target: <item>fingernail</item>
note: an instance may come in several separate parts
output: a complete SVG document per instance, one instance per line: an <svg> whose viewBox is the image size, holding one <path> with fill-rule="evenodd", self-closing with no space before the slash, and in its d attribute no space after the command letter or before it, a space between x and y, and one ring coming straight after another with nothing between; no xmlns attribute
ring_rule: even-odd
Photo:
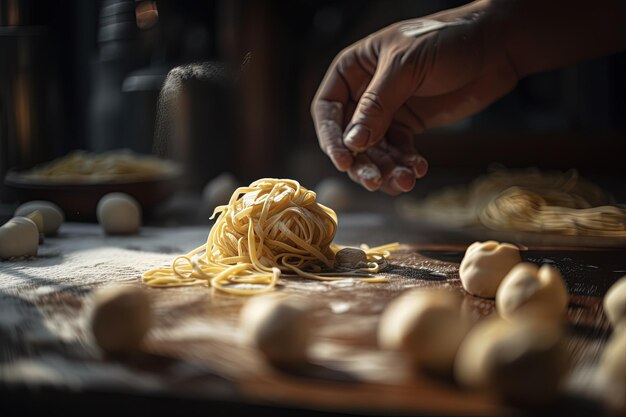
<svg viewBox="0 0 626 417"><path fill-rule="evenodd" d="M391 179L391 183L393 187L397 189L399 191L404 191L398 180L398 178L397 176L393 176Z"/></svg>
<svg viewBox="0 0 626 417"><path fill-rule="evenodd" d="M366 181L380 181L380 173L378 169L374 167L370 166L365 166L360 168L357 172L357 175L362 179Z"/></svg>
<svg viewBox="0 0 626 417"><path fill-rule="evenodd" d="M415 174L417 178L421 178L425 176L428 171L428 163L425 159L421 158L420 159L415 166Z"/></svg>
<svg viewBox="0 0 626 417"><path fill-rule="evenodd" d="M360 151L364 149L367 145L369 141L370 134L370 130L362 124L356 124L349 130L345 137L344 142L347 147L354 151Z"/></svg>
<svg viewBox="0 0 626 417"><path fill-rule="evenodd" d="M379 170L375 167L369 166L365 166L357 169L357 176L361 179L364 186L371 191L376 190L380 185L381 180L381 176Z"/></svg>
<svg viewBox="0 0 626 417"><path fill-rule="evenodd" d="M391 181L392 184L397 190L405 192L410 191L413 187L415 183L415 178L410 170L406 168L399 168L394 170L392 174Z"/></svg>

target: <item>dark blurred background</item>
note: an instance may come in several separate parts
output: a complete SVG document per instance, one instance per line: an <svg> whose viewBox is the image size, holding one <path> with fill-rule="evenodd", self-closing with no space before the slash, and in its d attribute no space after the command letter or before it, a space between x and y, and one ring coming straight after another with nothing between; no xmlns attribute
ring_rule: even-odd
<svg viewBox="0 0 626 417"><path fill-rule="evenodd" d="M374 31L399 20L421 16L467 3L463 1L405 0L263 0L157 0L158 20L139 30L135 20L135 1L58 0L54 1L0 0L0 169L31 165L57 157L75 149L102 150L124 148L147 153L157 151L185 162L195 180L187 184L198 189L203 182L226 170L232 172L243 182L266 176L294 177L310 187L327 176L340 176L319 149L309 114L309 104L329 63L342 48ZM621 169L626 148L626 54L622 53L522 79L517 88L482 113L457 124L429 132L418 139L418 148L431 164L431 172L416 188L416 194L484 172L489 163L498 162L510 167L577 168L620 196L624 194ZM191 88L196 116L207 113L187 143L179 143L174 135L162 134L155 144L157 101L168 72L176 66L198 62L213 62L216 69L207 82L230 86L224 89Z"/></svg>

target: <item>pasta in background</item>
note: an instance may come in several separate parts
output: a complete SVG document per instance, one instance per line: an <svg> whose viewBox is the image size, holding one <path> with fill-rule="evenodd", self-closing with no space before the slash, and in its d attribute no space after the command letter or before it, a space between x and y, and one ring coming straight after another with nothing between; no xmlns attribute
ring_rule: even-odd
<svg viewBox="0 0 626 417"><path fill-rule="evenodd" d="M590 182L581 178L574 169L563 173L544 173L535 169L513 171L499 169L487 175L479 178L467 187L452 187L436 193L419 202L408 199L401 200L397 206L401 215L408 220L423 217L459 226L472 226L480 224L494 230L512 231L543 232L566 235L599 236L626 236L626 213L623 208L612 204L611 198L601 188Z"/></svg>
<svg viewBox="0 0 626 417"><path fill-rule="evenodd" d="M37 166L20 174L24 178L40 181L61 182L82 182L123 181L147 179L169 175L178 173L179 169L174 163L149 155L138 154L128 150L115 150L98 154L81 151L75 151L65 156Z"/></svg>

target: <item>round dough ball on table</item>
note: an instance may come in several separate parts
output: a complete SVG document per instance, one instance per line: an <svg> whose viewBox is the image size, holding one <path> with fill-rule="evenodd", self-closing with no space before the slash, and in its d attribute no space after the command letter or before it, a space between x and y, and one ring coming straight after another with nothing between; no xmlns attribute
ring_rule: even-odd
<svg viewBox="0 0 626 417"><path fill-rule="evenodd" d="M462 284L465 290L470 294L485 298L494 298L500 284L509 271L516 265L522 262L518 247L509 243L501 243L494 241L488 241L484 242L476 242L469 246L461 263L459 273Z"/></svg>
<svg viewBox="0 0 626 417"><path fill-rule="evenodd" d="M44 225L43 216L40 211L36 210L24 216L23 216L33 221L36 225L40 234L40 242L41 244L43 233L44 235Z"/></svg>
<svg viewBox="0 0 626 417"><path fill-rule="evenodd" d="M39 231L35 222L28 218L24 217L14 217L0 228L0 258L2 259L26 257L31 256L36 256L39 244Z"/></svg>
<svg viewBox="0 0 626 417"><path fill-rule="evenodd" d="M39 211L43 220L43 233L48 236L55 235L65 220L65 215L59 206L51 202L40 200L35 200L23 204L18 207L15 212L14 216L26 216L36 211Z"/></svg>
<svg viewBox="0 0 626 417"><path fill-rule="evenodd" d="M306 301L298 297L291 297L281 293L275 293L253 296L244 306L240 315L240 325L244 343L256 347L270 363L279 366L298 366L306 364L310 335L310 320L311 312L310 307Z"/></svg>
<svg viewBox="0 0 626 417"><path fill-rule="evenodd" d="M512 269L503 281L496 295L496 309L501 316L506 319L513 319L515 315L526 314L531 314L543 319L556 320L562 320L566 313L569 300L568 292L564 281L559 271L547 264L540 267L530 263L521 263Z"/></svg>
<svg viewBox="0 0 626 417"><path fill-rule="evenodd" d="M352 202L351 189L350 185L344 180L338 178L330 177L322 180L315 188L318 202L331 208L336 211L343 211L349 208Z"/></svg>
<svg viewBox="0 0 626 417"><path fill-rule="evenodd" d="M626 323L621 323L615 330L611 336L606 346L601 359L598 371L602 388L602 394L608 406L618 414L626 415Z"/></svg>
<svg viewBox="0 0 626 417"><path fill-rule="evenodd" d="M91 329L94 339L99 347L105 352L112 354L126 353L138 350L145 335L150 328L152 320L152 312L149 297L146 292L137 287L126 286L98 288L93 297L94 303L90 321Z"/></svg>
<svg viewBox="0 0 626 417"><path fill-rule="evenodd" d="M378 342L382 348L402 352L411 363L421 369L447 375L452 369L458 347L470 328L471 324L461 316L461 300L456 296L445 290L417 289L405 293L391 302L383 312L378 328Z"/></svg>
<svg viewBox="0 0 626 417"><path fill-rule="evenodd" d="M107 194L100 199L97 206L97 217L99 222L107 234L134 234L138 232L141 225L141 208L136 199L129 195L124 193L115 192Z"/></svg>
<svg viewBox="0 0 626 417"><path fill-rule="evenodd" d="M227 204L235 190L239 187L239 183L233 174L226 172L219 175L207 183L202 192L202 198L205 205L207 207L211 210L218 206Z"/></svg>
<svg viewBox="0 0 626 417"><path fill-rule="evenodd" d="M560 384L568 366L568 361L561 327L549 322L541 322L529 317L513 322L509 322L497 317L491 317L476 325L467 336L459 348L454 367L455 378L461 385L471 389L491 392L508 401L522 405L538 405L548 403L557 396Z"/></svg>
<svg viewBox="0 0 626 417"><path fill-rule="evenodd" d="M615 283L611 287L605 295L603 304L605 313L613 327L616 327L620 321L626 322L626 276L621 278Z"/></svg>

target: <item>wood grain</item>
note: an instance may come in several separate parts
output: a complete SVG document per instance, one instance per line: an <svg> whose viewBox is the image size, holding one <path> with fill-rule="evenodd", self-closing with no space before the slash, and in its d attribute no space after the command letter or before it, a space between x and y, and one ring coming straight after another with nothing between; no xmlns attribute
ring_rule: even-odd
<svg viewBox="0 0 626 417"><path fill-rule="evenodd" d="M71 392L100 393L113 391L128 396L150 395L172 397L201 408L224 402L274 410L305 410L332 413L400 415L409 414L484 415L507 415L520 411L500 403L492 397L463 391L451 382L416 373L397 355L377 349L375 334L380 313L388 302L409 288L422 287L445 288L463 297L463 312L477 322L494 312L493 302L464 294L458 278L458 266L465 245L424 245L406 246L392 257L386 270L387 284L368 284L345 280L337 282L320 282L287 277L282 279L278 290L306 296L316 307L311 364L303 369L272 369L252 349L241 344L237 327L238 313L246 298L219 293L207 288L146 289L152 298L155 314L155 325L145 343L144 353L122 358L103 358L90 341L84 318L89 306L89 292L112 281L141 286L138 276L131 273L118 280L114 277L84 286L60 287L37 297L27 296L23 286L0 292L1 313L15 316L13 329L5 322L0 329L0 384L5 394L26 387L53 387L61 394ZM539 263L551 263L564 273L572 298L569 309L569 349L573 364L562 398L552 407L560 413L566 410L571 415L600 409L594 398L594 370L610 331L601 306L602 297L608 287L622 274L624 253L610 250L558 249L543 247L523 252L524 259ZM171 247L175 231L161 230L151 231L151 247ZM26 398L41 401L46 397L27 390L28 396L1 396L0 405L16 407L15 401ZM21 333L20 325L41 326L38 332ZM39 282L28 286L29 292L48 284L42 274ZM410 237L396 231L395 237L410 242ZM23 334L38 334L39 340L26 339ZM361 241L372 241L371 236L364 230ZM65 239L79 239L82 232L75 232ZM56 248L62 252L70 245L62 242ZM128 246L140 244L138 240L124 243ZM64 325L50 327L50 320Z"/></svg>

